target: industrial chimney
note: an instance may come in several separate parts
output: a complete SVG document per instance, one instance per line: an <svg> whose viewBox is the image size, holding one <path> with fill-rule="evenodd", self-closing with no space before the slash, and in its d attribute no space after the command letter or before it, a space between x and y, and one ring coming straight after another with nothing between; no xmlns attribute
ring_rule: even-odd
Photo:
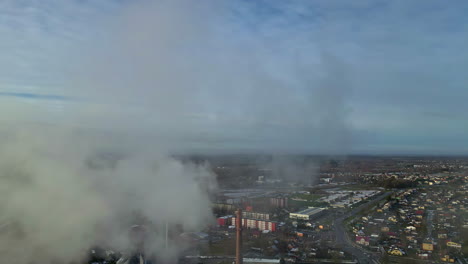
<svg viewBox="0 0 468 264"><path fill-rule="evenodd" d="M236 224L235 222L236 228L236 264L243 264L242 243L242 210L240 209L239 208L236 212Z"/></svg>

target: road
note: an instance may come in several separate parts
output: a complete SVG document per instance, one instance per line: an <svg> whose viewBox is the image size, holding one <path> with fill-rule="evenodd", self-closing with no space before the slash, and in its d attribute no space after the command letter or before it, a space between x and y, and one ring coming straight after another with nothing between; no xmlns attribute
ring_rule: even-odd
<svg viewBox="0 0 468 264"><path fill-rule="evenodd" d="M428 210L427 221L427 225L426 223L427 229L427 239L429 239L432 243L433 238L432 237L433 223L434 210Z"/></svg>
<svg viewBox="0 0 468 264"><path fill-rule="evenodd" d="M392 192L387 192L378 196L377 196L368 202L357 207L353 209L349 212L339 218L335 219L333 227L334 231L335 231L337 244L340 245L345 252L352 255L356 258L359 263L369 263L373 264L378 263L378 256L361 248L351 241L346 231L344 224L344 220L355 215L364 209L375 204L391 195Z"/></svg>

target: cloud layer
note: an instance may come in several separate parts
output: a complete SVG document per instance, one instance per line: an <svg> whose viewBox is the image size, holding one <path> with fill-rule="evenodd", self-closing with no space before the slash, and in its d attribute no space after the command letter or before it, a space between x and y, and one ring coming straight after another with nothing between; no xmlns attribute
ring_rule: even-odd
<svg viewBox="0 0 468 264"><path fill-rule="evenodd" d="M0 27L5 39L0 50L9 60L2 61L1 90L10 93L26 92L76 97L83 101L38 100L28 103L44 110L41 120L62 115L69 123L95 127L108 121L114 125L123 119L138 123L145 133L161 133L178 141L183 137L193 149L203 150L246 151L345 152L449 154L466 153L466 137L457 131L466 131L466 119L461 113L467 110L462 98L466 97L464 69L467 63L466 55L462 52L467 40L464 14L468 5L461 0L442 5L436 1L363 1L348 3L329 1L255 1L238 1L234 2L206 1L195 4L190 1L109 1L99 3L47 0L49 1L3 2L4 15ZM13 101L22 108L21 99L10 97L1 100Z"/></svg>

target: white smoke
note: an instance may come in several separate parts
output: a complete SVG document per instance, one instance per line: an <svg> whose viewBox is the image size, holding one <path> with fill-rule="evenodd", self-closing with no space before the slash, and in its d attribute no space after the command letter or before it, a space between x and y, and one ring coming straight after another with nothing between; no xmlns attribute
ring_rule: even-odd
<svg viewBox="0 0 468 264"><path fill-rule="evenodd" d="M116 249L124 251L129 249L128 230L133 220L133 212L139 212L156 226L168 223L172 226L179 225L185 230L198 230L211 221L210 202L207 195L215 186L214 179L206 167L181 163L158 152L130 153L112 166L105 164L99 168L90 166L89 161L99 162L95 154L107 147L104 139L91 136L76 135L72 131L68 131L32 126L33 131L22 131L15 129L14 133L3 132L8 139L1 147L0 158L0 209L3 226L0 233L1 263L28 263L38 261L44 263L53 260L67 263L73 260L79 260L88 248L98 242ZM176 257L180 246L169 243L170 247L165 249L164 232L151 233L152 244L147 253L159 252L161 258L167 260Z"/></svg>
<svg viewBox="0 0 468 264"><path fill-rule="evenodd" d="M1 263L28 263L32 261L46 262L54 259L67 262L79 259L86 250L100 239L108 245L121 250L127 250L131 245L126 238L128 229L132 222L133 212L140 212L155 225L166 223L183 226L183 230L198 230L210 222L211 216L208 194L215 186L212 175L205 167L181 163L156 151L141 153L129 153L113 166L106 164L98 168L89 165L89 161L99 162L96 154L109 146L104 138L61 129L31 125L27 130L17 129L2 133L7 140L2 142L0 153L0 210L3 223L0 238L0 247L2 251L0 258ZM157 243L148 253L161 252L164 244L164 233L160 232L154 239ZM177 244L160 255L175 257L178 249Z"/></svg>

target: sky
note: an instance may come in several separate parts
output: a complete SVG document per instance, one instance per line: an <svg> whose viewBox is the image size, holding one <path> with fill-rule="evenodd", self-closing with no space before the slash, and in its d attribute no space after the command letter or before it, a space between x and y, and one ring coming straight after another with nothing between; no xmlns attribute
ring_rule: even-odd
<svg viewBox="0 0 468 264"><path fill-rule="evenodd" d="M67 126L111 133L126 134L145 142L158 138L176 145L175 149L214 152L267 152L278 151L298 153L468 155L468 88L468 52L468 22L466 17L468 2L463 0L441 1L432 0L286 1L225 1L101 0L0 0L0 125L5 126L19 126L30 123L45 126Z"/></svg>

